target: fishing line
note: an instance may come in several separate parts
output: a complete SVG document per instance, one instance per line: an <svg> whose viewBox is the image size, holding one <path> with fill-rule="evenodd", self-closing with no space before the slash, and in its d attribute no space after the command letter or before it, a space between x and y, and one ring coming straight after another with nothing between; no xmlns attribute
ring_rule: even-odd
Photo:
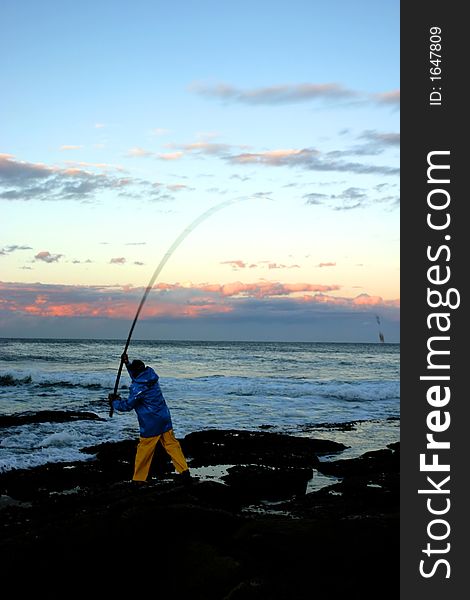
<svg viewBox="0 0 470 600"><path fill-rule="evenodd" d="M186 227L169 248L158 265L149 282L139 305L128 335L124 350L122 354L126 354L130 343L133 332L141 311L150 292L157 278L167 262L178 247L193 230L216 212L243 199L237 199L225 201L207 210ZM123 366L123 360L121 359L114 387L114 395L117 395L118 388ZM111 404L109 415L112 418L114 409Z"/></svg>

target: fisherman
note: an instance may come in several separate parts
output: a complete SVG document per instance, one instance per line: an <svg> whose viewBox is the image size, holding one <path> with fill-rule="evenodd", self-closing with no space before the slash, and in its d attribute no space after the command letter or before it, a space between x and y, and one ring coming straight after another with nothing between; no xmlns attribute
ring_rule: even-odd
<svg viewBox="0 0 470 600"><path fill-rule="evenodd" d="M140 430L140 438L136 453L133 482L146 483L148 475L157 444L160 440L163 447L170 457L177 472L181 474L184 482L191 482L191 475L180 445L174 435L170 412L163 395L159 383L159 377L151 367L147 366L140 360L129 361L128 355L124 353L121 358L127 369L132 381L127 399L122 399L118 394L110 393L108 399L112 408L118 411L126 412L134 409L137 414Z"/></svg>

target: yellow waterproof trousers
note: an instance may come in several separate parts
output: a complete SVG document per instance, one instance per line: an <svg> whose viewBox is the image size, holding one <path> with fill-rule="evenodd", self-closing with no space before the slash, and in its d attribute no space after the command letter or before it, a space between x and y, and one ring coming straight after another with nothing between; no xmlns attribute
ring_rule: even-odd
<svg viewBox="0 0 470 600"><path fill-rule="evenodd" d="M133 479L135 481L146 481L157 444L160 440L162 445L170 457L178 473L188 470L188 466L179 443L175 437L172 428L170 430L162 434L156 436L145 438L141 437L136 451L135 464Z"/></svg>

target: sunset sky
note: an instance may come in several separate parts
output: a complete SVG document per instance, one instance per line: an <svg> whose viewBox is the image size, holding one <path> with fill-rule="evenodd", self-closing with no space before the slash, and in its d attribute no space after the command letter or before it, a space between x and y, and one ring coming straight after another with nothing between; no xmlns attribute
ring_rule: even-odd
<svg viewBox="0 0 470 600"><path fill-rule="evenodd" d="M399 342L399 0L334 0L165 2L158 0L110 0L73 2L68 0L5 0L0 7L2 91L0 98L0 337L125 337L145 288L165 252L188 225L204 211L226 200L228 204L197 227L173 254L156 282L135 332L135 338L232 340L379 341L379 330L388 342Z"/></svg>

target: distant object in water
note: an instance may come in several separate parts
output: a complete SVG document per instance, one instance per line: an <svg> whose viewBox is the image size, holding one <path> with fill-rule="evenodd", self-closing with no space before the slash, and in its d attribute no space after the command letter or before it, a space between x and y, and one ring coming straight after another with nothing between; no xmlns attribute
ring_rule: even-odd
<svg viewBox="0 0 470 600"><path fill-rule="evenodd" d="M379 339L381 343L384 343L384 337L383 333L379 330ZM378 315L376 315L376 320L379 327L380 327L381 323L380 316Z"/></svg>

